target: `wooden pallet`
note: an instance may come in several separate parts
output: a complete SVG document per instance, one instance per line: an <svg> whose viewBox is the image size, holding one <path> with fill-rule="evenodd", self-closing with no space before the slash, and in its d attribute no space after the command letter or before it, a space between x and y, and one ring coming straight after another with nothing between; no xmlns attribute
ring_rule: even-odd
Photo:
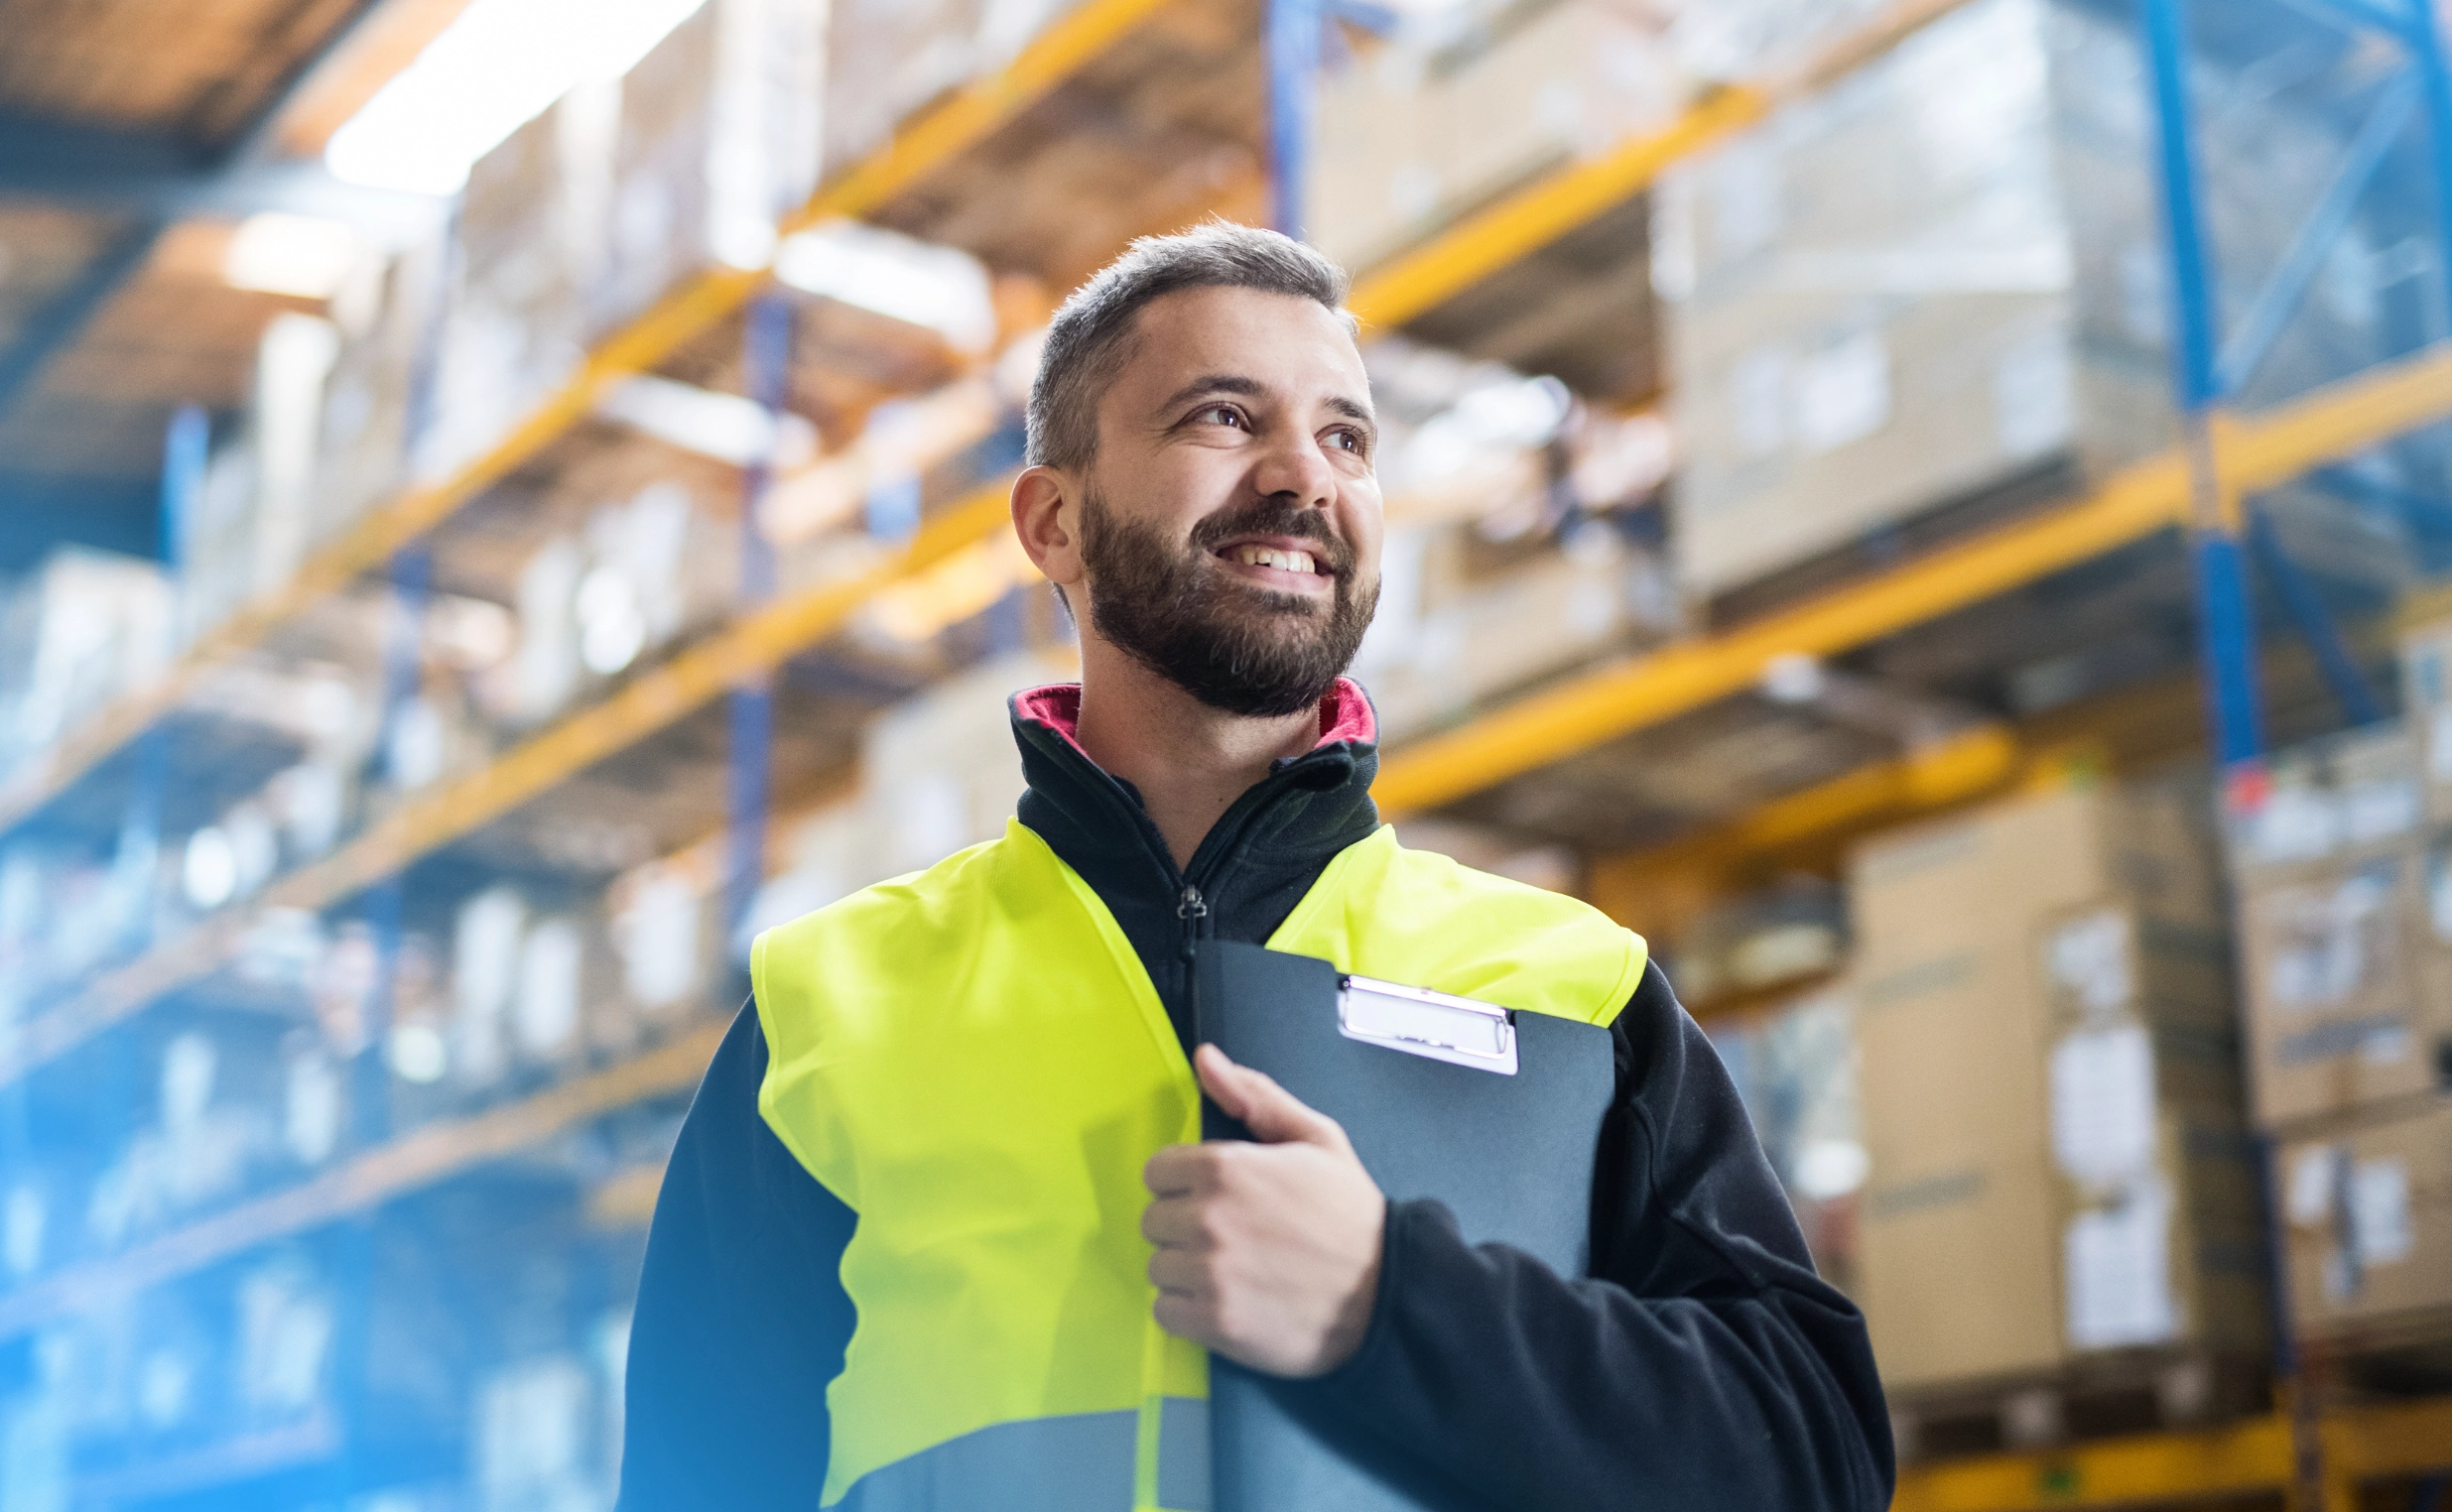
<svg viewBox="0 0 2452 1512"><path fill-rule="evenodd" d="M1891 1405L1894 1437L1901 1463L1919 1463L1989 1453L2042 1449L2106 1439L2200 1428L2250 1417L2271 1409L2270 1363L2263 1358L2188 1349L2130 1351L2043 1376L2002 1379L1957 1387L1894 1394Z"/></svg>

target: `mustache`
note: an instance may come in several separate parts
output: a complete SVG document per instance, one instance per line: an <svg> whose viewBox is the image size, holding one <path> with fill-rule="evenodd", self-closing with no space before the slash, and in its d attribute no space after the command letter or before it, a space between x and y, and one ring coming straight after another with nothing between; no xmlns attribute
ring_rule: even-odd
<svg viewBox="0 0 2452 1512"><path fill-rule="evenodd" d="M1206 556L1226 541L1246 535L1280 536L1312 543L1314 559L1340 580L1351 576L1355 565L1355 552L1339 536L1325 511L1299 505L1289 495L1273 495L1226 508L1203 520L1192 532L1192 544Z"/></svg>

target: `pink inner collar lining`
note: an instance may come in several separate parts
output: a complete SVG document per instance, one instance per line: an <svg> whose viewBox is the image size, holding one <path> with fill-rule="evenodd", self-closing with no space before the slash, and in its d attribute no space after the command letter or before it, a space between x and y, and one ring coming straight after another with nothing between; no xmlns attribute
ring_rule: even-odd
<svg viewBox="0 0 2452 1512"><path fill-rule="evenodd" d="M1375 720L1366 696L1352 679L1340 678L1320 703L1320 746L1349 741L1371 742L1376 740ZM1014 705L1021 716L1055 731L1079 751L1078 729L1081 699L1081 685L1068 683L1042 686L1015 694Z"/></svg>

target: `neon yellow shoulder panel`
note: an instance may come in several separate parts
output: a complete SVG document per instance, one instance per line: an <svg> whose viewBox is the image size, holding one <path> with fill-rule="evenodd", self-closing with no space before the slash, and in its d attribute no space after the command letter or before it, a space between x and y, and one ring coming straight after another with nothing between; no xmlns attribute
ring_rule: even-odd
<svg viewBox="0 0 2452 1512"><path fill-rule="evenodd" d="M1445 855L1402 848L1392 827L1386 826L1340 854L1267 944L1273 948L1332 960L1342 971L1464 996L1485 1003L1608 1026L1631 996L1647 961L1644 941L1579 900L1464 867Z"/></svg>

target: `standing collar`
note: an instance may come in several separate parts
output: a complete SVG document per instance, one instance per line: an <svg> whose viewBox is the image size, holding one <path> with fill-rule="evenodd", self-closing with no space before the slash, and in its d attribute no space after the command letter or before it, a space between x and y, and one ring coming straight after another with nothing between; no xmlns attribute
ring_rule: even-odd
<svg viewBox="0 0 2452 1512"><path fill-rule="evenodd" d="M1377 815L1367 792L1377 771L1376 719L1359 685L1341 678L1320 703L1320 739L1307 754L1275 760L1265 776L1230 807L1196 852L1189 870L1205 891L1226 881L1226 874L1250 868L1313 867L1377 828ZM1027 785L1018 817L1087 876L1095 854L1131 858L1129 869L1166 881L1170 900L1184 883L1134 785L1097 766L1078 741L1081 686L1063 683L1024 691L1009 701Z"/></svg>
<svg viewBox="0 0 2452 1512"><path fill-rule="evenodd" d="M1352 679L1340 677L1320 702L1318 748L1341 743L1375 744L1377 737L1375 714L1363 691ZM1078 733L1083 686L1077 683L1057 683L1023 691L1012 697L1009 708L1016 723L1032 723L1053 731L1088 760L1079 742Z"/></svg>

